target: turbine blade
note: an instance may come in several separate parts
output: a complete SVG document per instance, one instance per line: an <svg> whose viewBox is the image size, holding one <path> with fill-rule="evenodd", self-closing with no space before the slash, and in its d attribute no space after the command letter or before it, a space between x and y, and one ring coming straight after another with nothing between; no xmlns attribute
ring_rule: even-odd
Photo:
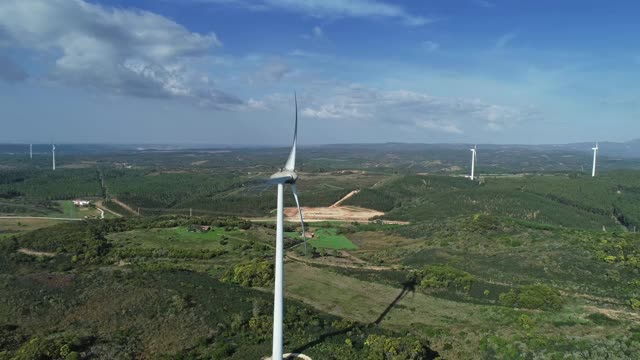
<svg viewBox="0 0 640 360"><path fill-rule="evenodd" d="M294 135L292 147L290 154L284 168L285 170L294 171L295 169L296 156L297 140L298 115L297 104L297 96L294 92L295 112L295 118Z"/></svg>
<svg viewBox="0 0 640 360"><path fill-rule="evenodd" d="M302 235L304 243L305 253L306 256L307 252L306 233L305 231L303 215L301 209L296 185L292 183L291 187L296 203L298 211L300 218L302 230Z"/></svg>

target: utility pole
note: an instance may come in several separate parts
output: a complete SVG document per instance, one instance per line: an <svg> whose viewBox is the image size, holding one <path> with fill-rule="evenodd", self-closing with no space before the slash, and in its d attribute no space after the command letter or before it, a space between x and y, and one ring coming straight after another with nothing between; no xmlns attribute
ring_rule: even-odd
<svg viewBox="0 0 640 360"><path fill-rule="evenodd" d="M189 217L192 217L192 208L190 208L190 213Z"/></svg>
<svg viewBox="0 0 640 360"><path fill-rule="evenodd" d="M33 158L32 145L31 143L29 147L30 151L30 159L31 159Z"/></svg>

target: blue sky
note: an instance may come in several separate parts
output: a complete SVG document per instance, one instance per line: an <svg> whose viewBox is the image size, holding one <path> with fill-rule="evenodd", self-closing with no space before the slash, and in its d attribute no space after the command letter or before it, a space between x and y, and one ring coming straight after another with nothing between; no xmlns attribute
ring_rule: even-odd
<svg viewBox="0 0 640 360"><path fill-rule="evenodd" d="M640 47L636 38L640 28L637 16L640 5L633 1L561 1L443 0L395 2L380 0L23 0L0 3L0 117L4 126L0 136L1 142L180 143L217 144L284 144L290 141L293 116L293 91L298 91L300 118L300 140L302 144L384 142L557 143L600 140L627 141L640 134Z"/></svg>

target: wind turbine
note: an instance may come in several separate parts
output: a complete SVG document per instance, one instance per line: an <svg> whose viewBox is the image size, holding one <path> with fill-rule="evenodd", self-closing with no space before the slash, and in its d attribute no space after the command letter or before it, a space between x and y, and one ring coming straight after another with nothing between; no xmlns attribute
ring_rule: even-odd
<svg viewBox="0 0 640 360"><path fill-rule="evenodd" d="M298 121L297 110L297 97L294 93L295 109L295 122L293 142L289 156L284 167L270 177L269 184L277 184L277 212L275 270L274 303L273 333L272 360L279 360L283 359L283 298L284 276L283 260L284 250L284 241L283 237L284 215L283 201L284 195L284 184L290 184L296 203L302 227L302 235L305 242L305 252L306 250L306 236L304 226L303 216L301 210L296 186L296 182L298 178L295 168L297 141L297 125Z"/></svg>
<svg viewBox="0 0 640 360"><path fill-rule="evenodd" d="M56 168L55 151L55 144L52 143L52 168L55 172Z"/></svg>
<svg viewBox="0 0 640 360"><path fill-rule="evenodd" d="M474 180L475 170L475 166L477 162L477 145L474 145L474 148L470 149L470 150L472 153L472 159L471 172L470 179L473 180Z"/></svg>
<svg viewBox="0 0 640 360"><path fill-rule="evenodd" d="M593 162L592 173L592 177L595 177L596 175L596 170L597 154L599 149L598 144L598 142L596 142L596 146L593 148L592 149L594 152Z"/></svg>

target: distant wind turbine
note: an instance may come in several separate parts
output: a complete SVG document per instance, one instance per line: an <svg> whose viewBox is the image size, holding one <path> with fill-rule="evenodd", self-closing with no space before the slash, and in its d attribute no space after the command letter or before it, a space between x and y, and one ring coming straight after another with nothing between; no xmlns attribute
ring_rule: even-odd
<svg viewBox="0 0 640 360"><path fill-rule="evenodd" d="M300 205L296 186L296 182L298 178L295 168L297 141L297 125L298 121L297 108L297 97L294 93L295 111L295 122L293 142L289 156L283 169L270 176L269 184L277 184L277 210L276 243L275 268L274 305L273 332L272 360L283 359L283 306L284 270L283 266L284 246L283 234L284 218L283 197L284 199L284 184L290 184L295 199L302 227L302 234L305 244L305 252L306 250L306 237L303 218Z"/></svg>
<svg viewBox="0 0 640 360"><path fill-rule="evenodd" d="M474 145L474 148L470 149L470 150L472 153L472 157L471 172L470 179L473 180L474 180L475 172L475 166L477 162L477 145Z"/></svg>
<svg viewBox="0 0 640 360"><path fill-rule="evenodd" d="M56 150L55 144L52 143L52 168L55 172L56 168L55 150Z"/></svg>
<svg viewBox="0 0 640 360"><path fill-rule="evenodd" d="M599 149L598 144L598 142L596 142L596 146L593 148L592 149L594 153L593 162L592 173L592 177L594 177L596 176L596 172L597 154Z"/></svg>

